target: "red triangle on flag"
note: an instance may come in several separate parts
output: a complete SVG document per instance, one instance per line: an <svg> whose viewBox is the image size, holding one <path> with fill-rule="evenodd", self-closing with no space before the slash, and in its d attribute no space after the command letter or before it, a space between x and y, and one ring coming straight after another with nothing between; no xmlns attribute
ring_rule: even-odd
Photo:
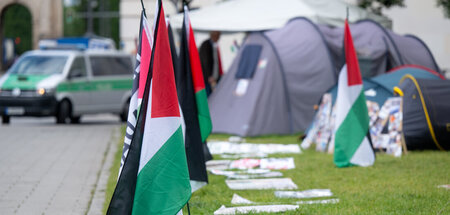
<svg viewBox="0 0 450 215"><path fill-rule="evenodd" d="M180 117L178 101L174 76L174 72L172 62L171 52L169 43L168 32L166 25L165 17L163 8L161 7L160 15L158 17L158 21L155 29L153 63L153 75L151 97L151 118L164 117Z"/></svg>
<svg viewBox="0 0 450 215"><path fill-rule="evenodd" d="M349 86L356 85L360 85L362 84L362 80L356 53L354 46L352 37L348 23L347 19L345 22L344 47L345 45L345 56L347 68L347 72L348 84Z"/></svg>

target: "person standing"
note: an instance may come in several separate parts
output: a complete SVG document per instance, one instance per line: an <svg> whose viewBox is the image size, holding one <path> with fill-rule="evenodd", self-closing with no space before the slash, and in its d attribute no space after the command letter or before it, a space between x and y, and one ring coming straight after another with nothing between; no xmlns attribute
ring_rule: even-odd
<svg viewBox="0 0 450 215"><path fill-rule="evenodd" d="M202 70L204 75L205 83L205 87L208 97L216 86L220 79L223 74L221 62L220 52L218 44L218 41L220 37L220 31L210 31L210 38L202 43L200 47L199 53L201 62Z"/></svg>

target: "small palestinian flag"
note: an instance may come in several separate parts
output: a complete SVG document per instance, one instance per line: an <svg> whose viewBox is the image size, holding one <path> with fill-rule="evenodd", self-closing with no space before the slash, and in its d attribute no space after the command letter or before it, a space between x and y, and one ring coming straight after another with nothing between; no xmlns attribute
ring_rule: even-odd
<svg viewBox="0 0 450 215"><path fill-rule="evenodd" d="M344 41L346 63L340 73L338 83L338 93L336 103L335 141L334 162L337 167L345 167L354 165L365 166L374 165L375 157L369 134L369 119L365 96L363 89L363 84L357 58L352 39L349 26L346 19Z"/></svg>

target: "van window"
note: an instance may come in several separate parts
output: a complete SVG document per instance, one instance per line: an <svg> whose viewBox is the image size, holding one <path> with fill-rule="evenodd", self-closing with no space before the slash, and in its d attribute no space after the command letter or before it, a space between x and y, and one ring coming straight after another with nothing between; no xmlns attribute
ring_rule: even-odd
<svg viewBox="0 0 450 215"><path fill-rule="evenodd" d="M91 56L90 59L92 67L93 76L99 76L122 75L131 75L132 73L132 69L131 60L130 58L125 56L121 57L113 56Z"/></svg>
<svg viewBox="0 0 450 215"><path fill-rule="evenodd" d="M86 68L85 59L82 57L79 57L75 58L72 65L69 73L69 77L72 78L81 77L85 77L86 75Z"/></svg>
<svg viewBox="0 0 450 215"><path fill-rule="evenodd" d="M49 75L53 74L62 73L67 60L67 56L40 56L30 55L22 58L16 63L10 70L12 74L35 75Z"/></svg>

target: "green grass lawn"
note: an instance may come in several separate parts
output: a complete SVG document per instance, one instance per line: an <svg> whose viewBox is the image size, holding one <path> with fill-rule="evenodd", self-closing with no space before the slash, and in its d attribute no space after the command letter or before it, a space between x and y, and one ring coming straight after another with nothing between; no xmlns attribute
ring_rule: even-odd
<svg viewBox="0 0 450 215"><path fill-rule="evenodd" d="M287 212L282 214L450 214L450 191L443 188L437 188L438 185L450 184L450 157L448 152L428 151L411 152L399 158L384 154L378 154L374 166L365 168L361 167L336 168L333 163L333 156L311 150L305 150L302 154L278 155L273 155L269 157L294 157L296 168L291 170L282 171L285 177L290 177L298 186L298 190L313 189L331 189L335 198L339 198L340 202L336 204L303 205L296 211ZM229 189L225 183L226 176L218 176L209 174L209 184L194 193L189 201L191 214L211 214L222 205L229 207L233 206L230 202L234 193L255 202L263 204L293 204L300 199L279 199L274 197L274 190L254 191L234 191ZM268 136L253 138L246 138L247 142L270 143L298 143L298 134L288 136ZM108 185L105 206L105 212L113 191L120 162L122 142L121 138L116 146L121 148L116 156ZM213 135L208 139L227 139L229 135ZM214 159L221 159L217 155Z"/></svg>

